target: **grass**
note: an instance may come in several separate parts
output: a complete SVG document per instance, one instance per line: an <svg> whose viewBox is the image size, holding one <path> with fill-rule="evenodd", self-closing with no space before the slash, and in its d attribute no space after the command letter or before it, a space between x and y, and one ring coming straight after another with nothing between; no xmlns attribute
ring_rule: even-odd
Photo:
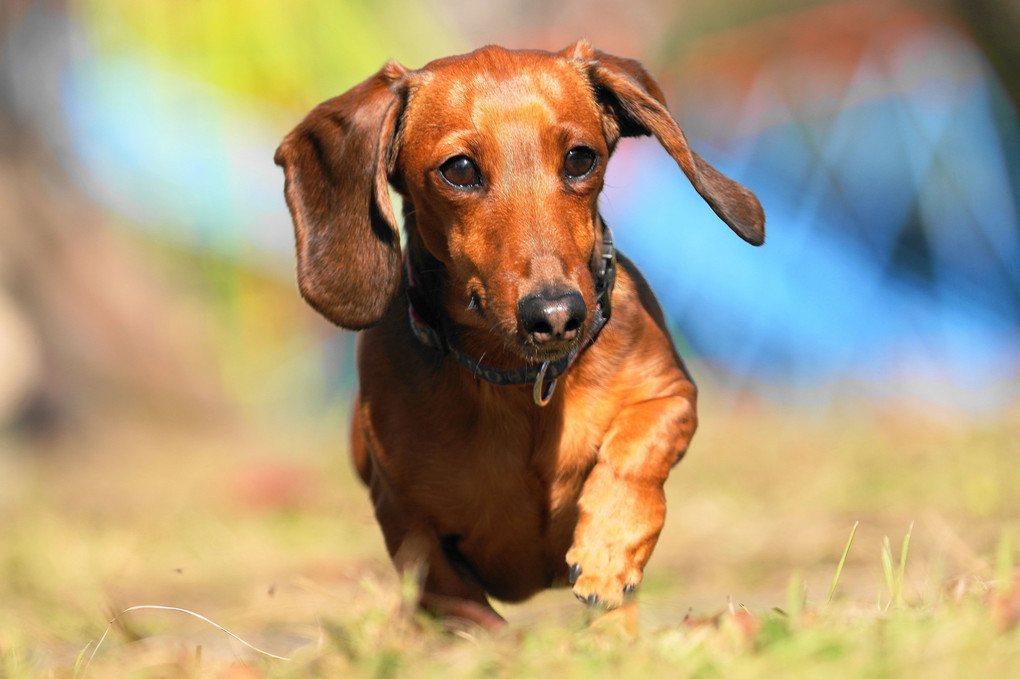
<svg viewBox="0 0 1020 679"><path fill-rule="evenodd" d="M693 449L668 483L669 518L635 606L592 618L564 589L545 593L524 604L501 607L512 625L499 635L438 629L431 621L409 618L365 497L344 456L342 414L332 429L274 421L258 415L185 427L182 418L114 417L41 449L11 443L0 457L0 677L537 677L978 676L1020 676L1020 588L1014 577L1020 474L1019 425L1008 413L985 419L940 414L937 420L909 409L842 404L814 412L747 399L702 403L702 426ZM273 659L246 646L223 630L268 653L287 659Z"/></svg>
<svg viewBox="0 0 1020 679"><path fill-rule="evenodd" d="M831 603L834 594L851 546L853 542L853 538L860 523L858 520L854 524L847 542L835 571L832 582L830 586L826 600L827 604Z"/></svg>

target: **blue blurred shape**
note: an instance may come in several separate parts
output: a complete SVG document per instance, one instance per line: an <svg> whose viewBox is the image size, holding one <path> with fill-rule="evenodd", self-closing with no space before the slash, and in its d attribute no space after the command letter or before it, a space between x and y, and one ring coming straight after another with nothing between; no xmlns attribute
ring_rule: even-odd
<svg viewBox="0 0 1020 679"><path fill-rule="evenodd" d="M260 118L256 108L246 108L210 87L139 60L94 55L72 64L65 74L61 95L71 142L84 172L79 174L95 197L144 226L193 246L235 255L258 256L292 249L289 219L283 202L281 172L271 162L280 134Z"/></svg>
<svg viewBox="0 0 1020 679"><path fill-rule="evenodd" d="M994 405L1016 394L1020 352L1020 228L1007 154L1017 155L1017 119L985 68L965 78L902 78L894 71L876 96L860 96L853 88L874 76L864 70L829 116L803 115L792 109L784 122L767 127L727 154L700 149L721 170L753 188L764 205L768 219L766 245L757 251L741 242L703 204L670 158L659 147L645 143L621 149L607 183L628 187L611 193L605 205L606 218L617 228L620 245L646 272L667 312L696 353L741 384L783 384L802 389L851 382L885 388L894 385L930 399L974 406Z"/></svg>
<svg viewBox="0 0 1020 679"><path fill-rule="evenodd" d="M808 389L851 382L879 392L902 387L929 398L968 405L995 403L1016 395L1020 365L1020 231L1015 204L1018 120L975 50L962 40L935 40L923 35L905 44L882 69L863 61L839 101L805 111L783 99L765 69L747 100L749 112L766 100L779 117L742 138L738 149L713 149L691 141L717 167L755 190L768 214L766 246L754 250L729 232L694 192L672 160L654 142L625 142L610 165L603 208L624 252L642 267L672 321L695 353L738 385ZM270 161L281 134L252 111L206 86L141 61L91 55L70 65L63 81L62 100L72 144L94 196L143 225L195 246L291 266L292 237L282 197L280 172Z"/></svg>

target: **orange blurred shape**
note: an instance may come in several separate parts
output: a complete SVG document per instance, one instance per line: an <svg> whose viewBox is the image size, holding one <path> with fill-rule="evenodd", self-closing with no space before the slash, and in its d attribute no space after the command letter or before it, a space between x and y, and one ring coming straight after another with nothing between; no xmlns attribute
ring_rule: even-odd
<svg viewBox="0 0 1020 679"><path fill-rule="evenodd" d="M308 469L284 462L260 462L241 470L233 481L233 498L242 508L265 511L278 511L295 510L305 506L312 493L314 485L314 477Z"/></svg>
<svg viewBox="0 0 1020 679"><path fill-rule="evenodd" d="M1006 590L993 592L990 603L993 619L1002 630L1011 630L1020 622L1020 569L1014 573L1012 582Z"/></svg>

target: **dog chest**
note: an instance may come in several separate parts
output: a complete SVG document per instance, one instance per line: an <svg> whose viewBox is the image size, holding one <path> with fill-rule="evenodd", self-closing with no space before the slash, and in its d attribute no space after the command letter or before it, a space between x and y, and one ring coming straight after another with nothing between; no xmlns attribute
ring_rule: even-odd
<svg viewBox="0 0 1020 679"><path fill-rule="evenodd" d="M543 411L537 418L535 406L525 398L518 413L505 410L486 412L467 407L447 406L442 414L421 418L415 415L418 426L414 429L391 426L377 434L382 449L375 451L380 469L400 504L420 515L435 531L452 560L462 562L498 599L520 600L558 580L565 580L566 566L564 555L569 547L577 517L576 502L585 479L595 460L597 442L576 436L555 411Z"/></svg>

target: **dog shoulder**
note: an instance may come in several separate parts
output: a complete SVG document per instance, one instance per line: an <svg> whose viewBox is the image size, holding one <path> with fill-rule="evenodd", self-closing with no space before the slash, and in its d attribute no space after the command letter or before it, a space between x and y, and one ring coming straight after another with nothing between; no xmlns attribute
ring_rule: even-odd
<svg viewBox="0 0 1020 679"><path fill-rule="evenodd" d="M617 256L618 277L613 296L613 317L597 344L603 344L607 354L614 356L615 360L605 362L614 364L614 370L624 370L627 365L635 369L642 365L641 372L655 373L660 370L671 372L672 365L681 372L685 380L693 385L693 380L683 360L676 349L669 326L661 307L652 289L636 265L618 251Z"/></svg>

